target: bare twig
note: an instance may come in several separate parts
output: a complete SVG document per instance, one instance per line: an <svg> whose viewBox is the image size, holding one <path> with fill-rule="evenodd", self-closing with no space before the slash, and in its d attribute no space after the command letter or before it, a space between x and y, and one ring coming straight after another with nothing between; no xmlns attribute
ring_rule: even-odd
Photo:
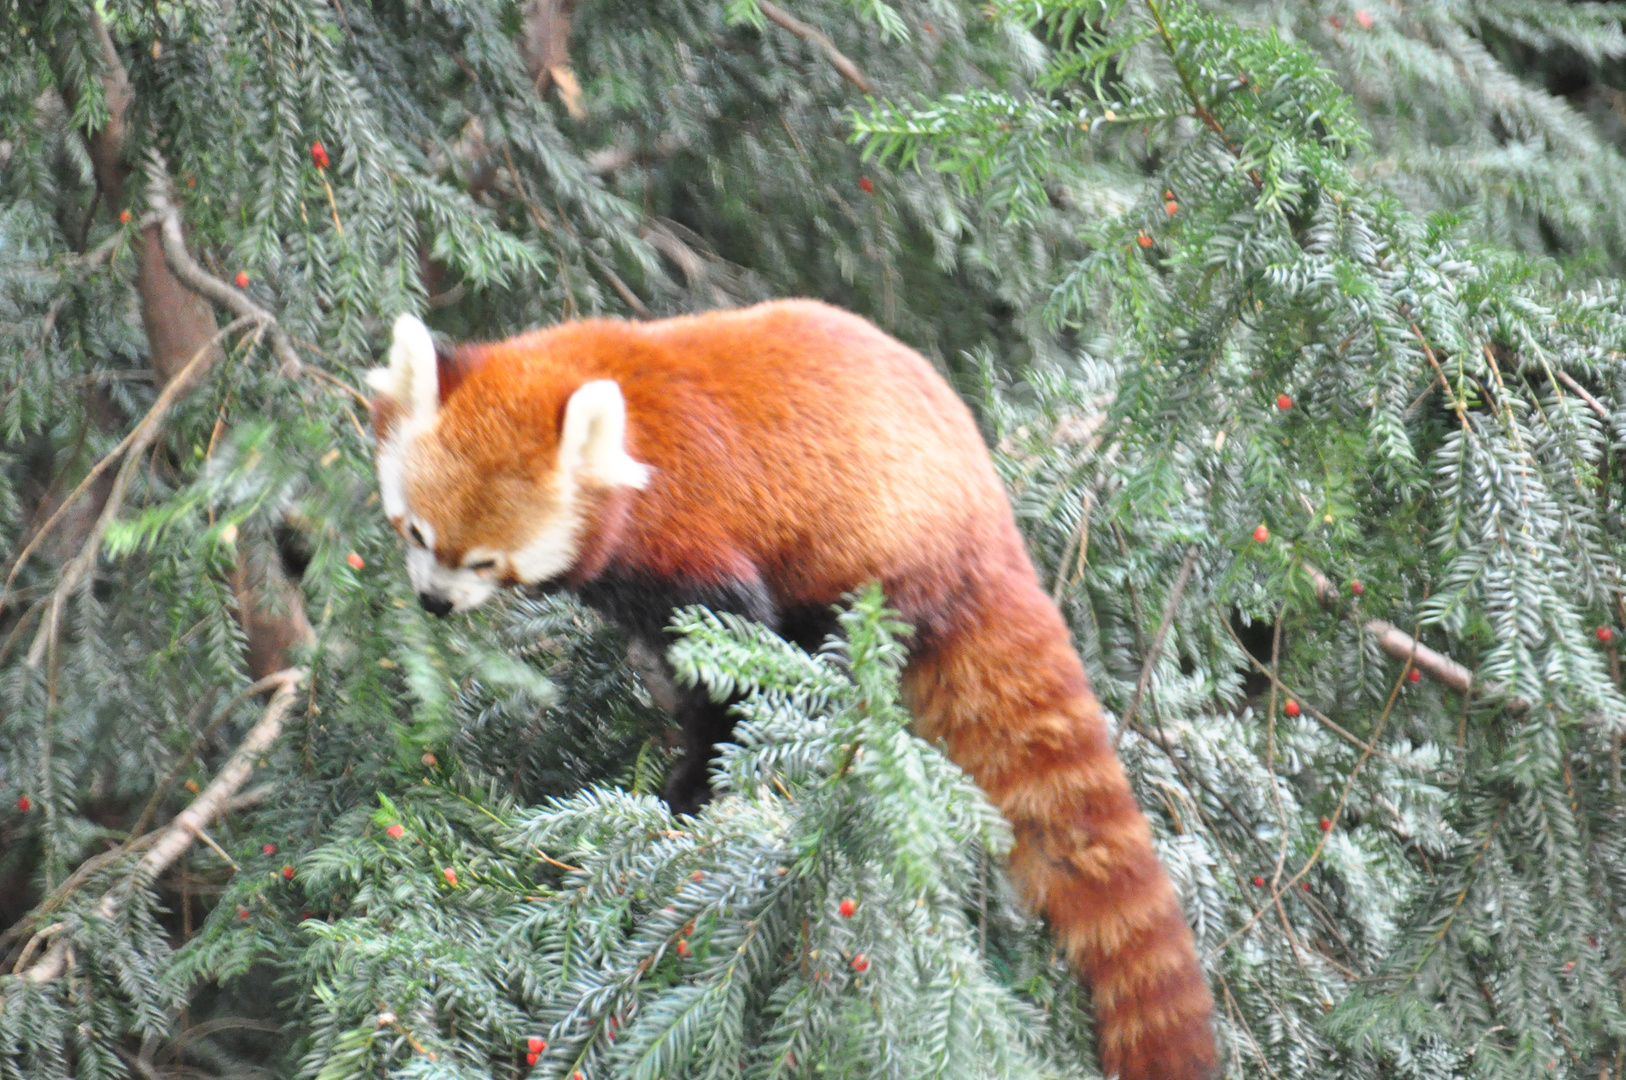
<svg viewBox="0 0 1626 1080"><path fill-rule="evenodd" d="M1375 618L1363 619L1351 615L1363 630L1372 636L1381 650L1393 658L1409 662L1422 673L1463 694L1473 693L1475 679L1472 671L1449 657L1426 646L1385 620ZM1323 573L1309 564L1301 564L1314 585L1318 599L1323 605L1330 606L1338 599L1338 591ZM1517 697L1509 697L1509 704L1518 709L1528 709L1528 703ZM1492 687L1481 687L1490 692Z"/></svg>
<svg viewBox="0 0 1626 1080"><path fill-rule="evenodd" d="M144 884L155 880L183 854L213 820L225 812L238 791L249 778L259 758L273 746L296 699L297 690L306 672L292 667L277 674L278 687L266 709L221 770L199 796L158 835L132 873L132 882ZM67 968L70 946L65 936L59 936L42 958L25 972L25 977L38 984L60 977ZM95 914L104 920L115 916L125 890L116 888L103 895Z"/></svg>
<svg viewBox="0 0 1626 1080"><path fill-rule="evenodd" d="M1555 378L1579 397L1607 424L1611 419L1608 409L1566 372L1559 370L1552 373Z"/></svg>
<svg viewBox="0 0 1626 1080"><path fill-rule="evenodd" d="M1162 619L1146 654L1133 696L1118 727L1115 743L1120 742L1124 733L1132 726L1150 682L1152 673L1181 598L1191 576L1200 550L1198 544L1192 544L1188 549L1166 603Z"/></svg>
<svg viewBox="0 0 1626 1080"><path fill-rule="evenodd" d="M873 94L875 89L859 68L836 47L829 37L815 27L801 21L768 0L759 0L758 8L767 19L796 36L814 44L824 53L831 64L845 79L865 94Z"/></svg>

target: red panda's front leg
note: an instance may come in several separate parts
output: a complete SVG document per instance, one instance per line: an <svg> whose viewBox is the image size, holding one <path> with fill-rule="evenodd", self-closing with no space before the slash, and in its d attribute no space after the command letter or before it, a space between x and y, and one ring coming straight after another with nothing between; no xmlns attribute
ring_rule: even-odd
<svg viewBox="0 0 1626 1080"><path fill-rule="evenodd" d="M711 798L709 771L718 743L728 741L733 729L732 701L713 702L707 687L677 685L664 656L672 638L665 631L675 609L698 605L717 613L736 614L778 630L780 616L765 587L758 581L701 582L668 580L645 573L611 569L576 590L582 600L620 626L630 637L629 658L635 658L635 670L655 665L647 682L657 703L669 709L682 730L684 755L672 768L662 794L674 813L694 813Z"/></svg>

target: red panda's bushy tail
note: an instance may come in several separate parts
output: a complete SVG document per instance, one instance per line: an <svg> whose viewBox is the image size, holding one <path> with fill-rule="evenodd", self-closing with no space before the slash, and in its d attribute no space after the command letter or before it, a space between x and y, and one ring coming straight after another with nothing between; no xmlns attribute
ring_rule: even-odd
<svg viewBox="0 0 1626 1080"><path fill-rule="evenodd" d="M904 678L921 735L945 740L950 756L973 777L1014 828L1010 871L1027 900L1051 925L1058 944L1091 989L1097 1018L1097 1048L1103 1075L1128 1080L1204 1080L1214 1072L1215 1049L1211 1027L1212 1002L1176 894L1154 852L1149 825L1137 805L1060 614L1025 566L985 594L984 602L913 656Z"/></svg>

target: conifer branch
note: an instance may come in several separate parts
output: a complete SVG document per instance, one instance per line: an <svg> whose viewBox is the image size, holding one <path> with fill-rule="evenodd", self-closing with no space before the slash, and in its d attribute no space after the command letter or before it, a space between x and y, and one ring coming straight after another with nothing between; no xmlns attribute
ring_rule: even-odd
<svg viewBox="0 0 1626 1080"><path fill-rule="evenodd" d="M849 82L865 94L874 94L874 88L862 71L838 49L830 38L815 27L798 19L768 0L758 0L757 7L766 18L796 36L813 44L821 50L834 68Z"/></svg>
<svg viewBox="0 0 1626 1080"><path fill-rule="evenodd" d="M297 697L296 692L305 675L304 669L290 667L268 681L278 686L266 709L213 780L154 840L132 873L128 884L109 890L95 908L98 919L111 919L117 912L128 887L151 884L176 861L218 816L225 812L237 792L249 778L259 758L274 744ZM58 936L44 956L23 974L36 984L51 981L64 973L68 965L70 945L64 937Z"/></svg>
<svg viewBox="0 0 1626 1080"><path fill-rule="evenodd" d="M1199 545L1193 543L1188 548L1166 603L1162 618L1144 659L1133 696L1118 727L1114 740L1115 745L1121 742L1124 733L1132 726L1150 682L1151 676L1182 596L1191 576L1200 551Z"/></svg>

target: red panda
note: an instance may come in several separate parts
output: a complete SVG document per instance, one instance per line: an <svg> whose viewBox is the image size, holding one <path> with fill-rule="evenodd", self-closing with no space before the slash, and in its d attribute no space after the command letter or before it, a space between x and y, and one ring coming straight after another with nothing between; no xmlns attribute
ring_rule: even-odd
<svg viewBox="0 0 1626 1080"><path fill-rule="evenodd" d="M620 624L644 656L657 655L673 607L695 603L752 618L811 648L822 642L841 596L872 581L915 630L902 683L920 735L943 746L1009 820L1016 838L1009 869L1028 902L1049 920L1060 946L1093 991L1102 1072L1126 1080L1198 1080L1213 1073L1212 1002L1176 895L1163 870L1062 617L1041 587L970 411L924 358L860 318L814 301L786 301L642 324L603 320L575 322L438 357L424 324L407 315L397 321L388 367L369 372L381 494L388 518L406 539L408 573L424 607L439 614L472 609L502 587L567 588ZM708 795L707 765L733 719L701 689L675 690L686 750L664 790L674 811L694 811Z"/></svg>

